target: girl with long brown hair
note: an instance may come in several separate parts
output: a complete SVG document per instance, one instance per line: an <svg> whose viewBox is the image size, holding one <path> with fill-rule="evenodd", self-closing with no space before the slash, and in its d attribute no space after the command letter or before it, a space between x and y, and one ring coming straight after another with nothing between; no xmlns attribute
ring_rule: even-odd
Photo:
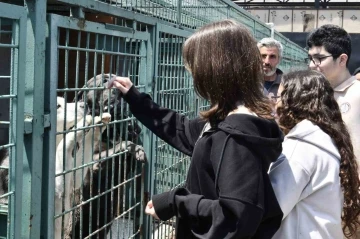
<svg viewBox="0 0 360 239"><path fill-rule="evenodd" d="M360 203L358 167L356 162L350 137L341 115L338 105L334 97L334 92L326 78L319 72L307 70L294 72L284 75L278 93L279 99L276 106L280 126L286 135L283 145L283 154L278 161L271 166L269 173L273 187L284 215L282 225L274 238L314 238L339 239L343 237L343 232L348 239L355 233L359 223Z"/></svg>
<svg viewBox="0 0 360 239"><path fill-rule="evenodd" d="M281 153L282 133L273 118L271 104L262 92L262 82L261 59L255 40L245 26L230 20L224 20L203 26L185 42L183 49L185 65L192 75L196 92L211 103L210 109L201 113L201 118L191 120L169 109L163 108L154 103L148 95L137 91L128 78L116 78L114 84L123 94L133 114L147 127L158 136L171 145L192 158L185 186L158 195L154 195L147 205L145 212L150 215L161 220L166 220L177 216L176 239L207 238L267 238L271 238L279 227L282 217L282 213L278 204L267 173L270 163L275 161ZM205 124L211 125L210 129L200 136Z"/></svg>

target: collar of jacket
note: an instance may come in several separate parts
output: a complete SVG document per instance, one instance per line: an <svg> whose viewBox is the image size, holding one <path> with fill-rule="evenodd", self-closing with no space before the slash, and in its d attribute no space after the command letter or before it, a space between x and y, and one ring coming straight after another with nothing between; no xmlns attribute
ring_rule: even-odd
<svg viewBox="0 0 360 239"><path fill-rule="evenodd" d="M350 78L346 80L336 87L334 89L335 92L342 92L344 91L356 82L357 80L355 76L351 76Z"/></svg>

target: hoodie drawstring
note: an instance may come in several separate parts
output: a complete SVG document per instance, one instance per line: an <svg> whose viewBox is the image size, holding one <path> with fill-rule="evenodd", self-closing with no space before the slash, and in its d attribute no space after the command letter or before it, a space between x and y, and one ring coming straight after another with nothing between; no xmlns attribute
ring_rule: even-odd
<svg viewBox="0 0 360 239"><path fill-rule="evenodd" d="M215 189L218 193L218 197L220 191L218 187L218 178L221 166L221 165L223 158L227 142L231 135L230 134L226 137L221 153L220 160L218 164L216 173L215 178Z"/></svg>

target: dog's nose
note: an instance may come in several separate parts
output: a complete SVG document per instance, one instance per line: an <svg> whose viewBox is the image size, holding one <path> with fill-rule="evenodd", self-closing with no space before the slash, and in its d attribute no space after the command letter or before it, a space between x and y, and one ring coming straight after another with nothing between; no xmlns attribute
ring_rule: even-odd
<svg viewBox="0 0 360 239"><path fill-rule="evenodd" d="M129 122L128 125L128 132L133 133L131 134L136 134L136 135L141 133L141 128L134 122L135 123Z"/></svg>
<svg viewBox="0 0 360 239"><path fill-rule="evenodd" d="M141 130L140 126L138 126L135 122L135 130L134 131L138 134L142 133L141 132Z"/></svg>

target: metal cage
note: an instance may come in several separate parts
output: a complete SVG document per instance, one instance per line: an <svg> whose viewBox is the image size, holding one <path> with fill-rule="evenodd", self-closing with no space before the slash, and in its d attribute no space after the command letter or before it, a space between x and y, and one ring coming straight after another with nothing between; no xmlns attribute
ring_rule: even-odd
<svg viewBox="0 0 360 239"><path fill-rule="evenodd" d="M196 29L210 22L227 18L232 18L244 24L253 34L256 39L272 36L271 29L228 0L57 0L15 0L10 4L0 1L0 74L0 173L0 238L171 238L174 234L174 219L164 222L155 221L144 215L143 208L152 195L180 186L184 183L189 165L189 158L165 143L136 121L118 90L108 88L113 76L128 76L140 91L148 93L162 106L173 109L190 118L198 117L200 111L209 108L208 103L195 94L191 77L183 65L182 52L183 43ZM306 52L276 31L273 36L284 45L284 57L280 68L286 71L294 67L305 67Z"/></svg>

